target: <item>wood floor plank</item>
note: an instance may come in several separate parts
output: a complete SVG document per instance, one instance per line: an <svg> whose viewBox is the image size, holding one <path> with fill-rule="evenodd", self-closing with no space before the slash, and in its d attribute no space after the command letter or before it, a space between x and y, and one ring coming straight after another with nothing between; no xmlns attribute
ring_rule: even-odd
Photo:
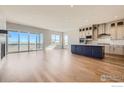
<svg viewBox="0 0 124 93"><path fill-rule="evenodd" d="M3 82L124 82L124 58L122 58L116 57L116 61L115 58L115 57L110 56L106 56L105 59L97 59L73 54L69 51L65 49L52 49L54 50L39 51L35 52L11 54L8 54L7 57L2 60L2 63L0 63L0 81ZM119 60L119 66L117 63Z"/></svg>

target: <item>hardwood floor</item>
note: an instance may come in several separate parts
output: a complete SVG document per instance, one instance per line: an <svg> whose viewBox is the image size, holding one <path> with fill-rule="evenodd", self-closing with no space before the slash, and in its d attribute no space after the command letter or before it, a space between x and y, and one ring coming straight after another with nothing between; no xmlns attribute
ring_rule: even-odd
<svg viewBox="0 0 124 93"><path fill-rule="evenodd" d="M116 60L113 58L108 56L104 59L103 60L99 59L91 58L83 56L72 54L67 50L61 49L52 50L42 51L41 51L26 53L9 54L6 59L5 57L0 64L0 81L3 82L117 82L115 81L123 82L124 80L124 58ZM108 61L117 62L119 61L117 60L121 61L119 65L113 64L110 62Z"/></svg>

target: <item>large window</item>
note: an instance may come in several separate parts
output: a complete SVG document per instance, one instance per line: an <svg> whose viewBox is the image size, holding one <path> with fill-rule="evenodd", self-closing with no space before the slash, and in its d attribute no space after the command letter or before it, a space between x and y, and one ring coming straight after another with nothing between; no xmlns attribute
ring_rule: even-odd
<svg viewBox="0 0 124 93"><path fill-rule="evenodd" d="M37 41L37 47L36 45L37 49L37 50L42 49L43 49L43 34L38 34L36 35Z"/></svg>
<svg viewBox="0 0 124 93"><path fill-rule="evenodd" d="M18 44L18 39L19 41L18 36L18 32L8 32L8 52L17 52L19 47Z"/></svg>
<svg viewBox="0 0 124 93"><path fill-rule="evenodd" d="M42 33L38 33L36 34L32 33L20 32L8 31L8 53L16 52L29 51L35 50L39 50L43 48L43 34Z"/></svg>
<svg viewBox="0 0 124 93"><path fill-rule="evenodd" d="M30 42L30 49L28 50L36 50L37 39L37 35L35 34L30 34L30 40L29 38Z"/></svg>
<svg viewBox="0 0 124 93"><path fill-rule="evenodd" d="M41 32L40 37L40 49L43 49L43 34Z"/></svg>
<svg viewBox="0 0 124 93"><path fill-rule="evenodd" d="M40 34L37 34L36 37L37 45L36 43L37 46L36 47L38 51L40 48Z"/></svg>
<svg viewBox="0 0 124 93"><path fill-rule="evenodd" d="M28 33L19 33L19 37L20 45L20 51L28 51Z"/></svg>
<svg viewBox="0 0 124 93"><path fill-rule="evenodd" d="M68 44L68 36L66 35L64 35L64 45L67 46Z"/></svg>
<svg viewBox="0 0 124 93"><path fill-rule="evenodd" d="M61 43L60 42L60 35L52 34L51 38L52 42L52 43L57 44Z"/></svg>

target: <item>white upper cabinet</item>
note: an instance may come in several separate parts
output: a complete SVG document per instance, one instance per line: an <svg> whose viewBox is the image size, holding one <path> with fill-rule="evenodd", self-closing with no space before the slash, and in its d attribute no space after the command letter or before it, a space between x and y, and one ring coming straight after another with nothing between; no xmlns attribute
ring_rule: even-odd
<svg viewBox="0 0 124 93"><path fill-rule="evenodd" d="M82 31L82 37L85 38L86 38L85 32L85 28L83 28Z"/></svg>
<svg viewBox="0 0 124 93"><path fill-rule="evenodd" d="M88 32L89 28L87 26L85 32L86 32L86 36L89 36L89 30Z"/></svg>
<svg viewBox="0 0 124 93"><path fill-rule="evenodd" d="M98 31L97 26L94 26L93 29L93 39L96 40L97 40L98 36Z"/></svg>
<svg viewBox="0 0 124 93"><path fill-rule="evenodd" d="M116 34L117 36L116 30L117 26L116 28L116 23L111 23L110 26L110 33L111 39L117 39L117 37Z"/></svg>
<svg viewBox="0 0 124 93"><path fill-rule="evenodd" d="M92 25L89 26L81 27L79 30L80 37L78 38L83 38L88 40L89 38L91 40L93 37L93 29Z"/></svg>
<svg viewBox="0 0 124 93"><path fill-rule="evenodd" d="M84 28L80 28L82 29L79 29L79 32L80 38L85 38L86 37L85 33L85 29Z"/></svg>
<svg viewBox="0 0 124 93"><path fill-rule="evenodd" d="M124 39L124 21L122 20L120 21L118 21L111 23L110 28L111 39L117 39L115 40Z"/></svg>
<svg viewBox="0 0 124 93"><path fill-rule="evenodd" d="M99 35L105 33L104 31L105 29L104 30L105 26L104 28L105 25L103 24L99 24L98 29L98 33Z"/></svg>
<svg viewBox="0 0 124 93"><path fill-rule="evenodd" d="M117 21L117 39L124 39L124 22L123 21L119 21L118 23Z"/></svg>
<svg viewBox="0 0 124 93"><path fill-rule="evenodd" d="M111 24L107 23L105 25L105 33L109 35L110 35L110 25Z"/></svg>
<svg viewBox="0 0 124 93"><path fill-rule="evenodd" d="M98 28L98 34L102 34L102 25L99 25Z"/></svg>
<svg viewBox="0 0 124 93"><path fill-rule="evenodd" d="M104 35L108 36L113 40L124 40L124 20L118 20L116 21L106 23L98 24L97 24L86 26L82 28L81 28L79 32L80 32L80 38L92 39L97 40L99 37L106 36ZM93 28L96 27L96 29Z"/></svg>
<svg viewBox="0 0 124 93"><path fill-rule="evenodd" d="M85 32L86 36L92 36L93 34L93 30L92 29L94 28L90 27L86 27Z"/></svg>
<svg viewBox="0 0 124 93"><path fill-rule="evenodd" d="M88 35L91 36L93 35L93 30L92 29L94 28L90 27L89 26Z"/></svg>

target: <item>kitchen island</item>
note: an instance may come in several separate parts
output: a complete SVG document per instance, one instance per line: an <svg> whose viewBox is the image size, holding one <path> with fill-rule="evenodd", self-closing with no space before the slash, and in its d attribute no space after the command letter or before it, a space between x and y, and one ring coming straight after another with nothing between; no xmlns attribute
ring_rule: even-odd
<svg viewBox="0 0 124 93"><path fill-rule="evenodd" d="M77 54L90 57L98 58L103 59L105 54L105 47L100 45L96 45L86 44L74 44L72 45L71 46L71 51L73 54Z"/></svg>

